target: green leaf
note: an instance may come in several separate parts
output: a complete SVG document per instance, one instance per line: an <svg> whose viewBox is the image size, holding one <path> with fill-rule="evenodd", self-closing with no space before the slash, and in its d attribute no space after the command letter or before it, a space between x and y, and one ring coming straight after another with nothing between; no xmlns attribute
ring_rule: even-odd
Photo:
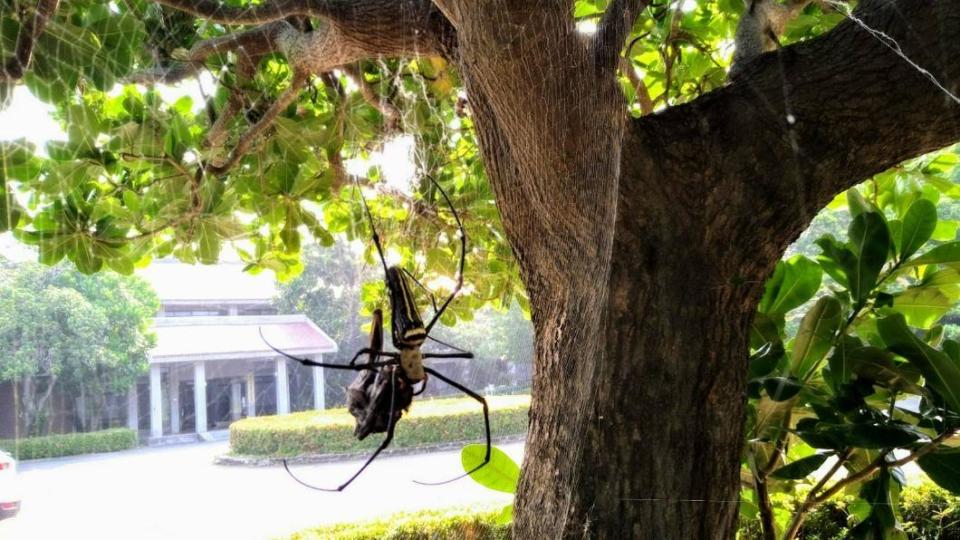
<svg viewBox="0 0 960 540"><path fill-rule="evenodd" d="M923 396L924 391L918 383L921 374L915 367L909 364L895 364L890 354L883 350L875 347L866 347L853 351L848 355L849 369L859 377L866 378L882 386L900 392L904 392Z"/></svg>
<svg viewBox="0 0 960 540"><path fill-rule="evenodd" d="M906 262L903 266L907 267L930 264L939 264L960 263L960 241L956 241L943 244L934 248L922 255L916 258Z"/></svg>
<svg viewBox="0 0 960 540"><path fill-rule="evenodd" d="M795 461L774 471L771 475L772 478L783 480L799 480L805 478L821 467L832 454L828 453L822 454L815 454Z"/></svg>
<svg viewBox="0 0 960 540"><path fill-rule="evenodd" d="M763 380L763 386L771 400L778 402L786 401L793 398L802 390L803 384L797 378L781 377L769 377Z"/></svg>
<svg viewBox="0 0 960 540"><path fill-rule="evenodd" d="M906 359L920 370L927 382L944 400L950 410L956 413L960 412L960 367L948 355L931 347L920 339L908 328L904 316L900 314L895 314L878 321L878 329L882 338L890 350L898 354Z"/></svg>
<svg viewBox="0 0 960 540"><path fill-rule="evenodd" d="M849 287L850 280L847 276L852 273L857 264L857 260L853 252L830 235L826 235L818 239L816 243L821 249L822 253L817 256L817 260L823 270L842 286Z"/></svg>
<svg viewBox="0 0 960 540"><path fill-rule="evenodd" d="M915 287L907 289L901 293L894 296L893 307L895 311L904 315L909 326L926 329L932 327L952 306L951 300L938 289L933 287Z"/></svg>
<svg viewBox="0 0 960 540"><path fill-rule="evenodd" d="M900 528L896 515L898 485L892 481L893 477L889 469L884 468L879 471L876 478L864 484L860 491L860 497L870 504L870 515L849 532L849 537L858 540L907 540L906 536Z"/></svg>
<svg viewBox="0 0 960 540"><path fill-rule="evenodd" d="M781 343L780 330L775 322L766 314L761 312L757 312L751 325L750 334L750 346L753 348L759 348L768 343Z"/></svg>
<svg viewBox="0 0 960 540"><path fill-rule="evenodd" d="M852 188L846 191L848 208L852 217L856 217L866 213L877 212L876 208L864 198L857 188Z"/></svg>
<svg viewBox="0 0 960 540"><path fill-rule="evenodd" d="M926 199L919 199L911 204L903 220L899 235L896 240L900 260L906 260L917 251L930 239L937 225L937 210L935 204Z"/></svg>
<svg viewBox="0 0 960 540"><path fill-rule="evenodd" d="M470 477L478 483L490 489L512 494L516 492L520 474L520 468L517 463L499 448L493 447L491 450L490 463L471 473ZM470 471L482 463L485 456L486 446L478 444L464 446L461 453L461 460L464 471Z"/></svg>
<svg viewBox="0 0 960 540"><path fill-rule="evenodd" d="M831 348L835 334L842 324L842 306L834 297L826 296L820 298L810 310L806 313L801 322L794 342L791 357L790 373L800 379L804 379L807 375L823 358Z"/></svg>
<svg viewBox="0 0 960 540"><path fill-rule="evenodd" d="M917 462L919 466L929 477L935 483L941 487L955 494L960 494L960 448L952 448L942 447L919 458Z"/></svg>
<svg viewBox="0 0 960 540"><path fill-rule="evenodd" d="M217 233L215 224L207 222L201 222L198 228L197 241L197 250L196 252L198 260L203 264L214 264L217 262L221 248L221 239Z"/></svg>
<svg viewBox="0 0 960 540"><path fill-rule="evenodd" d="M749 373L748 378L753 379L765 376L771 373L777 366L784 357L785 353L782 342L778 341L775 343L767 343L762 347L753 355L749 358Z"/></svg>
<svg viewBox="0 0 960 540"><path fill-rule="evenodd" d="M804 303L814 296L819 288L822 280L822 270L818 264L803 256L798 255L788 260L779 262L773 275L766 283L764 296L759 305L758 310L774 317L781 316Z"/></svg>
<svg viewBox="0 0 960 540"><path fill-rule="evenodd" d="M890 248L890 239L885 220L881 214L873 212L867 212L857 216L850 225L849 232L849 243L856 258L856 265L848 270L847 276L849 281L851 294L857 301L863 301L870 295L882 268L886 261Z"/></svg>

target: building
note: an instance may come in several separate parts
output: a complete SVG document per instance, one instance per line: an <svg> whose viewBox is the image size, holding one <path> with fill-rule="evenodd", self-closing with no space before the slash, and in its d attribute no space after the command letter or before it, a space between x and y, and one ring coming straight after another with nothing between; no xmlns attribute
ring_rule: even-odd
<svg viewBox="0 0 960 540"><path fill-rule="evenodd" d="M185 265L174 261L158 261L139 274L153 285L161 301L161 310L153 322L158 344L149 354L150 371L133 386L127 396L127 426L148 434L151 442L182 438L186 434L203 437L210 431L224 428L239 418L324 407L324 374L322 368L306 368L274 351L270 345L295 356L321 360L323 355L337 352L337 344L304 315L277 315L270 302L276 292L272 275L253 276L242 272L242 263L229 263L212 266Z"/></svg>

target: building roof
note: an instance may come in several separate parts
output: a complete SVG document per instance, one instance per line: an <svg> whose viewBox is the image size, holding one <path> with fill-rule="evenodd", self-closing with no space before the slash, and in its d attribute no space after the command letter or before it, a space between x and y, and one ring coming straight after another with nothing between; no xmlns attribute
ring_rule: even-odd
<svg viewBox="0 0 960 540"><path fill-rule="evenodd" d="M270 358L280 356L264 342L259 332L274 346L294 356L307 356L335 352L339 349L333 340L304 315L192 317L159 317L154 319L154 331L157 337L157 346L150 352L150 364L208 360L222 360Z"/></svg>
<svg viewBox="0 0 960 540"><path fill-rule="evenodd" d="M197 303L266 302L276 295L276 282L272 273L267 272L256 275L243 272L244 264L231 262L214 265L190 265L167 259L154 262L142 270L138 271L138 275L150 283L163 303Z"/></svg>

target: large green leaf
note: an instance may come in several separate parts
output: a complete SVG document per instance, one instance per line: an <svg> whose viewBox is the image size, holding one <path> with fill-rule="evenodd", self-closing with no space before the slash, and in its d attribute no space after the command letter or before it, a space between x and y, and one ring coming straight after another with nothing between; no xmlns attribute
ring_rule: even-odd
<svg viewBox="0 0 960 540"><path fill-rule="evenodd" d="M799 480L805 478L821 467L831 455L829 452L824 454L815 454L798 460L776 470L771 475L772 478L783 480Z"/></svg>
<svg viewBox="0 0 960 540"><path fill-rule="evenodd" d="M890 353L875 347L865 347L851 352L847 357L850 371L854 373L859 377L869 379L882 386L900 392L922 395L924 391L918 383L920 372L910 364L895 364Z"/></svg>
<svg viewBox="0 0 960 540"><path fill-rule="evenodd" d="M790 400L802 390L803 386L802 382L795 378L781 377L770 377L763 380L763 386L771 400L779 402Z"/></svg>
<svg viewBox="0 0 960 540"><path fill-rule="evenodd" d="M935 205L927 199L919 199L911 204L905 215L896 240L900 260L906 260L923 246L931 237L936 227L937 221L937 210Z"/></svg>
<svg viewBox="0 0 960 540"><path fill-rule="evenodd" d="M803 256L798 255L786 261L779 262L773 276L766 282L764 295L757 309L774 317L781 316L812 298L819 288L822 278L822 270L818 264Z"/></svg>
<svg viewBox="0 0 960 540"><path fill-rule="evenodd" d="M953 241L934 248L920 256L904 263L904 266L913 266L931 264L941 264L960 263L960 241Z"/></svg>
<svg viewBox="0 0 960 540"><path fill-rule="evenodd" d="M492 447L490 462L484 466L470 474L471 478L478 483L490 489L507 493L515 494L520 474L520 469L516 462L500 449ZM464 446L461 453L461 462L465 471L470 471L482 463L485 456L486 446L478 444Z"/></svg>
<svg viewBox="0 0 960 540"><path fill-rule="evenodd" d="M864 212L856 217L851 224L849 230L849 243L856 258L856 263L852 268L848 268L847 276L852 297L859 301L865 300L870 294L886 261L890 248L890 238L886 223L882 215L875 212Z"/></svg>
<svg viewBox="0 0 960 540"><path fill-rule="evenodd" d="M866 518L849 532L849 537L858 540L906 540L907 536L900 528L896 513L899 485L893 481L893 476L888 469L881 469L875 478L863 484L859 496L870 504L870 513Z"/></svg>
<svg viewBox="0 0 960 540"><path fill-rule="evenodd" d="M790 373L800 379L804 379L815 366L827 353L831 348L835 334L842 324L842 306L835 298L828 296L820 298L810 310L803 317L794 342L791 357Z"/></svg>
<svg viewBox="0 0 960 540"><path fill-rule="evenodd" d="M960 411L960 367L946 354L931 347L913 333L907 325L904 316L900 314L895 314L878 321L878 329L882 338L890 350L902 356L919 369L928 383L944 400L950 410L956 413Z"/></svg>
<svg viewBox="0 0 960 540"><path fill-rule="evenodd" d="M960 448L940 448L919 458L917 462L920 467L929 477L934 482L941 487L956 494L960 494Z"/></svg>
<svg viewBox="0 0 960 540"><path fill-rule="evenodd" d="M932 327L952 306L951 300L936 287L914 287L906 290L894 296L893 309L904 315L908 324L913 327L926 329Z"/></svg>

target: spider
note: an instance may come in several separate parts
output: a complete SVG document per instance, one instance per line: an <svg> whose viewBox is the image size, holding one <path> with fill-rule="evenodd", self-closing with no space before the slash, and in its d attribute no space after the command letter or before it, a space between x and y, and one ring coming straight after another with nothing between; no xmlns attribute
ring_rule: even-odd
<svg viewBox="0 0 960 540"><path fill-rule="evenodd" d="M276 352L303 365L357 371L358 375L347 389L348 410L356 419L354 434L358 440L362 440L372 433L386 433L382 442L355 474L335 488L323 488L306 483L291 472L286 460L282 461L285 469L296 481L309 488L322 491L341 491L351 484L392 441L397 421L410 406L414 396L420 395L426 388L428 376L441 380L482 404L486 439L486 453L482 462L463 474L442 482L414 482L425 485L441 485L466 477L489 463L491 455L491 442L488 404L482 396L462 384L443 375L423 364L423 359L438 358L473 359L472 353L448 344L430 336L430 332L441 316L462 288L466 248L466 234L459 216L450 199L436 180L428 175L430 180L438 190L451 210L460 232L461 251L456 283L450 294L439 307L433 294L406 269L387 265L381 242L370 211L361 192L361 201L372 231L372 239L383 267L391 312L391 339L396 352L383 350L383 315L380 309L374 310L369 346L358 351L348 364L324 363L292 356L276 348L264 339L268 346ZM411 281L427 293L434 308L434 315L428 324L424 325L411 290ZM421 346L428 339L455 351L453 352L421 352ZM367 362L356 362L362 355L367 355ZM414 386L419 383L422 387L414 391Z"/></svg>

